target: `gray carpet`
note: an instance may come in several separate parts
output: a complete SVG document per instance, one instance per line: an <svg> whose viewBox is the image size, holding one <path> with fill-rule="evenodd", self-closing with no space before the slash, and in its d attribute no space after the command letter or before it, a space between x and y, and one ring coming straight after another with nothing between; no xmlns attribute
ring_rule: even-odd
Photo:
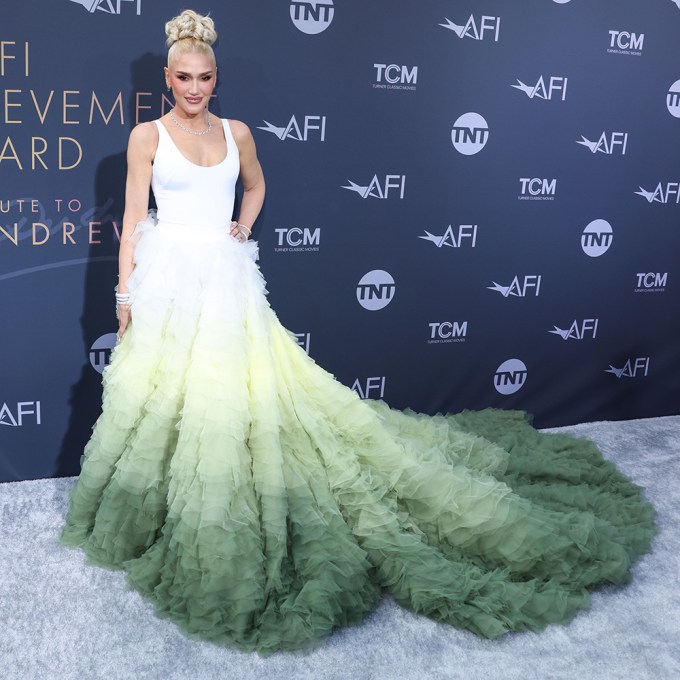
<svg viewBox="0 0 680 680"><path fill-rule="evenodd" d="M605 421L561 429L592 438L623 471L647 489L647 497L656 505L662 530L651 553L636 566L633 583L625 588L606 588L594 594L592 607L566 626L553 626L540 634L517 633L492 642L400 609L387 595L363 625L338 631L320 648L310 653L279 653L265 659L186 639L172 623L154 617L151 605L126 586L123 574L85 565L81 551L63 548L56 539L66 511L67 495L74 478L0 484L0 676L3 680L26 679L190 679L355 680L482 678L531 679L680 679L680 493L680 416L611 423Z"/></svg>

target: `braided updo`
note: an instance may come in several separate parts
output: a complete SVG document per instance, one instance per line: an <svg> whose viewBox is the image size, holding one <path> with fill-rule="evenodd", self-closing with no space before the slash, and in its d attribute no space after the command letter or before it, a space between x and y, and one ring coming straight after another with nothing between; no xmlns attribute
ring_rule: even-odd
<svg viewBox="0 0 680 680"><path fill-rule="evenodd" d="M217 40L217 34L213 20L208 16L203 16L192 10L184 10L181 14L166 23L165 30L167 36L166 43L168 49L168 65L180 54L191 52L203 52L215 62L215 57L211 45Z"/></svg>

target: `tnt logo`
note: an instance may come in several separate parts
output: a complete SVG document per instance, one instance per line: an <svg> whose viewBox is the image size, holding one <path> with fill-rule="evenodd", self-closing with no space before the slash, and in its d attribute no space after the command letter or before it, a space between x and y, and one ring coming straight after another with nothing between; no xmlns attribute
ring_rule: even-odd
<svg viewBox="0 0 680 680"><path fill-rule="evenodd" d="M640 187L640 190L635 192L634 193L643 197L650 203L657 202L665 204L670 203L680 203L680 183L676 182L669 182L664 185L661 181L653 191L648 191Z"/></svg>
<svg viewBox="0 0 680 680"><path fill-rule="evenodd" d="M425 230L425 236L419 236L417 237L434 243L437 248L447 247L458 248L465 246L472 248L476 248L477 230L477 225L459 225L454 229L450 224L443 235L434 235Z"/></svg>
<svg viewBox="0 0 680 680"><path fill-rule="evenodd" d="M479 41L489 38L496 42L499 40L500 22L500 17L496 17L483 15L480 19L475 19L474 15L470 15L469 19L463 24L456 24L447 18L445 18L446 23L438 24L441 26L455 33L460 39L469 38Z"/></svg>
<svg viewBox="0 0 680 680"><path fill-rule="evenodd" d="M581 141L577 140L577 144L583 145L587 148L594 154L599 152L609 155L613 155L617 153L621 155L625 155L627 147L628 137L628 133L620 132L613 132L609 135L604 131L597 141L591 141L583 135Z"/></svg>
<svg viewBox="0 0 680 680"><path fill-rule="evenodd" d="M566 329L562 329L555 325L553 330L547 332L558 335L564 340L583 340L587 338L595 339L597 335L597 331L599 319L584 319L580 322L576 320Z"/></svg>
<svg viewBox="0 0 680 680"><path fill-rule="evenodd" d="M265 126L258 126L258 129L272 133L282 141L288 139L292 139L296 141L309 141L312 137L317 138L320 142L325 142L326 116L310 115L306 115L303 120L302 127L298 122L295 116L292 116L289 122L284 127L278 127L264 120Z"/></svg>
<svg viewBox="0 0 680 680"><path fill-rule="evenodd" d="M610 39L609 46L607 50L610 53L628 54L641 56L644 42L644 34L637 34L633 32L610 30L609 33Z"/></svg>
<svg viewBox="0 0 680 680"><path fill-rule="evenodd" d="M392 276L387 272L383 270L372 270L363 276L357 285L356 292L357 299L361 306L370 311L377 311L387 306L393 299L396 289L396 285Z"/></svg>
<svg viewBox="0 0 680 680"><path fill-rule="evenodd" d="M637 285L634 292L664 292L668 277L668 272L664 273L637 273Z"/></svg>
<svg viewBox="0 0 680 680"><path fill-rule="evenodd" d="M401 89L416 90L418 71L418 66L409 67L404 65L389 64L373 64L376 71L376 81L373 85L374 88L383 89Z"/></svg>
<svg viewBox="0 0 680 680"><path fill-rule="evenodd" d="M520 191L519 200L554 200L556 193L556 179L551 180L544 178L520 178Z"/></svg>
<svg viewBox="0 0 680 680"><path fill-rule="evenodd" d="M92 13L96 11L102 11L106 13L120 15L123 5L127 6L131 4L136 7L136 14L141 15L141 0L69 0L85 7L88 12Z"/></svg>
<svg viewBox="0 0 680 680"><path fill-rule="evenodd" d="M500 293L506 298L510 296L520 297L539 296L542 275L525 275L522 280L516 275L509 286L502 286L494 281L492 286L486 288Z"/></svg>
<svg viewBox="0 0 680 680"><path fill-rule="evenodd" d="M368 377L362 382L357 378L352 385L351 389L357 392L361 399L380 399L384 398L386 377L382 376L377 377Z"/></svg>
<svg viewBox="0 0 680 680"><path fill-rule="evenodd" d="M33 423L37 425L41 424L41 401L26 401L24 402L17 402L16 407L13 411L8 404L4 402L0 410L0 425L15 427L21 427L25 424L25 420L28 419Z"/></svg>
<svg viewBox="0 0 680 680"><path fill-rule="evenodd" d="M536 98L546 100L552 100L554 94L556 99L566 100L568 80L568 77L560 77L552 76L548 79L547 84L542 75L535 85L527 85L518 79L516 84L510 86L526 94L531 99Z"/></svg>
<svg viewBox="0 0 680 680"><path fill-rule="evenodd" d="M95 370L101 374L105 368L110 363L111 353L116 344L117 338L117 333L109 333L99 337L92 345L89 354L90 363Z"/></svg>
<svg viewBox="0 0 680 680"><path fill-rule="evenodd" d="M430 331L428 340L428 344L436 344L460 342L465 342L467 334L468 325L468 321L460 322L442 321L444 322L433 322L428 324Z"/></svg>
<svg viewBox="0 0 680 680"><path fill-rule="evenodd" d="M277 228L274 230L278 238L278 245L274 248L275 252L318 252L320 241L320 227L315 229L292 227L294 228Z"/></svg>
<svg viewBox="0 0 680 680"><path fill-rule="evenodd" d="M670 87L668 91L666 100L669 113L676 118L680 118L680 80L676 80Z"/></svg>
<svg viewBox="0 0 680 680"><path fill-rule="evenodd" d="M290 16L295 26L303 33L312 35L321 33L329 27L334 17L333 0L292 0L290 4Z"/></svg>
<svg viewBox="0 0 680 680"><path fill-rule="evenodd" d="M645 377L648 375L650 361L650 357L639 357L635 359L628 359L622 368L617 368L611 365L604 371L614 375L618 378L626 377L630 378Z"/></svg>
<svg viewBox="0 0 680 680"><path fill-rule="evenodd" d="M311 337L311 333L308 332L304 333L294 333L294 335L298 345L303 348L306 353L309 354L310 345Z"/></svg>
<svg viewBox="0 0 680 680"><path fill-rule="evenodd" d="M494 376L494 384L495 388L500 394L507 395L513 394L521 389L526 381L528 373L526 365L520 359L509 359L501 364L497 369Z"/></svg>
<svg viewBox="0 0 680 680"><path fill-rule="evenodd" d="M613 230L610 224L606 221L602 219L597 219L586 226L582 233L581 242L582 249L585 254L591 257L598 257L604 254L610 248L613 238Z"/></svg>
<svg viewBox="0 0 680 680"><path fill-rule="evenodd" d="M385 176L384 183L375 175L368 185L359 185L348 179L349 185L340 187L355 192L365 199L371 197L382 199L387 199L398 193L399 199L403 199L405 192L405 175L394 175L390 174Z"/></svg>
<svg viewBox="0 0 680 680"><path fill-rule="evenodd" d="M480 114L473 112L469 112L460 116L454 123L451 134L451 138L454 148L460 153L464 155L473 155L481 151L487 143L489 134L489 128L487 122Z"/></svg>

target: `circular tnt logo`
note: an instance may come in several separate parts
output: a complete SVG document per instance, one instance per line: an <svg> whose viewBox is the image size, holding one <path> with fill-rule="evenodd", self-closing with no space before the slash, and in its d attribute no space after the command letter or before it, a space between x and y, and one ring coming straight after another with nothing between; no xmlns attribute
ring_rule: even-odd
<svg viewBox="0 0 680 680"><path fill-rule="evenodd" d="M565 4L571 1L569 0L554 0L552 1L558 4Z"/></svg>
<svg viewBox="0 0 680 680"><path fill-rule="evenodd" d="M613 238L613 230L610 224L606 220L600 219L596 219L587 225L582 233L581 240L581 245L584 253L591 257L598 257L604 254L610 248Z"/></svg>
<svg viewBox="0 0 680 680"><path fill-rule="evenodd" d="M489 134L489 129L486 121L480 114L473 112L469 112L460 116L455 122L452 128L451 134L451 138L454 148L460 153L464 155L473 155L479 152L483 149L487 142Z"/></svg>
<svg viewBox="0 0 680 680"><path fill-rule="evenodd" d="M332 22L334 15L333 0L292 0L290 4L290 16L295 26L302 32L308 34L317 34L323 32Z"/></svg>
<svg viewBox="0 0 680 680"><path fill-rule="evenodd" d="M494 376L494 384L495 388L500 394L509 395L519 391L525 383L527 378L527 367L521 360L514 358L503 362L497 369Z"/></svg>
<svg viewBox="0 0 680 680"><path fill-rule="evenodd" d="M101 336L93 343L90 349L89 356L90 363L95 370L101 374L110 361L111 350L116 346L117 333L109 333Z"/></svg>
<svg viewBox="0 0 680 680"><path fill-rule="evenodd" d="M680 118L680 80L676 80L670 87L667 94L667 107L670 114L676 118Z"/></svg>
<svg viewBox="0 0 680 680"><path fill-rule="evenodd" d="M356 292L357 299L361 306L370 311L377 311L387 306L393 298L396 288L395 282L392 276L387 272L383 270L372 270L363 276L357 285Z"/></svg>

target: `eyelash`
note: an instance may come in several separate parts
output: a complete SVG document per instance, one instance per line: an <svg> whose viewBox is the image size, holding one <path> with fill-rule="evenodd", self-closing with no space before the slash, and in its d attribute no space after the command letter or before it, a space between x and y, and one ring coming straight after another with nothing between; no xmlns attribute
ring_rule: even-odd
<svg viewBox="0 0 680 680"><path fill-rule="evenodd" d="M212 79L212 78L211 74L210 76L203 76L202 79L204 81L208 81ZM181 75L182 76L177 76L179 80L183 80L182 81L187 79L187 76Z"/></svg>

